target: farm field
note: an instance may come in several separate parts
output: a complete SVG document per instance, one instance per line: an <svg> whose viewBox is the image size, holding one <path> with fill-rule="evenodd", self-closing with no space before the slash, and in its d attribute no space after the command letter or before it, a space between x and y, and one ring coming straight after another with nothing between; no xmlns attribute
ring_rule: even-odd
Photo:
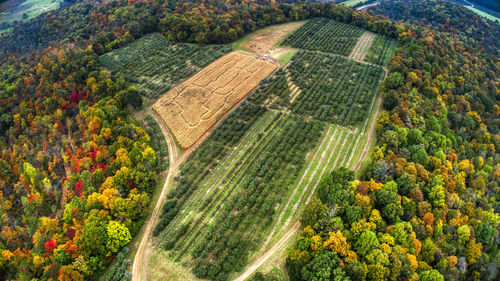
<svg viewBox="0 0 500 281"><path fill-rule="evenodd" d="M301 101L290 102L290 96L297 85L289 86L291 79L287 78L288 68L292 68L295 63L319 57L330 63L329 59L345 59L338 56L301 51L287 68L280 70L252 95L245 104L236 109L209 137L188 160L183 166L154 232L154 246L167 251L169 259L190 268L198 278L226 280L245 267L247 260L253 260L259 251L279 239L281 235L297 218L306 202L310 200L321 177L336 166L354 167L358 159L353 155L359 155L367 140L367 118L351 126L321 121L317 118L294 113L293 106ZM375 95L362 96L369 99L367 112L373 109ZM248 128L237 131L236 136L229 134L231 126ZM323 65L311 62L312 71L320 71ZM315 80L300 85L319 82ZM248 229L260 229L250 233ZM363 65L374 69L379 67ZM350 90L352 95L358 94ZM373 87L378 86L377 80Z"/></svg>
<svg viewBox="0 0 500 281"><path fill-rule="evenodd" d="M263 55L270 54L273 49L289 34L304 25L307 21L299 21L297 22L293 22L282 24L270 26L256 31L248 35L237 41L233 45L233 49L240 49L252 52Z"/></svg>
<svg viewBox="0 0 500 281"><path fill-rule="evenodd" d="M364 32L362 28L357 27L332 20L324 18L320 18L316 19L312 19L298 29L284 40L281 45L301 49L326 52L335 54L339 54L344 56L348 56Z"/></svg>
<svg viewBox="0 0 500 281"><path fill-rule="evenodd" d="M0 26L4 23L11 23L14 21L26 21L39 15L45 12L53 10L58 9L63 1L61 0L9 0L0 4Z"/></svg>
<svg viewBox="0 0 500 281"><path fill-rule="evenodd" d="M161 116L172 132L182 148L188 148L194 143L229 109L244 97L264 79L276 69L275 64L252 55L239 52L233 52L216 61L173 89L163 96L153 105L153 109Z"/></svg>
<svg viewBox="0 0 500 281"><path fill-rule="evenodd" d="M359 3L367 1L365 0L347 0L349 1L344 1L339 4L343 4L349 6L353 6Z"/></svg>
<svg viewBox="0 0 500 281"><path fill-rule="evenodd" d="M368 115L373 97L377 92L378 86L384 72L381 67L364 64L333 55L302 51L294 55L294 61L286 68L292 81L297 85L301 92L290 106L291 111L299 115L308 116L318 120L345 126L354 126L363 122Z"/></svg>
<svg viewBox="0 0 500 281"><path fill-rule="evenodd" d="M169 42L164 36L158 33L154 33L145 36L121 48L105 54L100 57L100 63L116 75L122 75L127 79L137 85L142 94L150 98L154 99L165 93L182 80L196 73L201 69L222 56L231 50L231 46L225 45L216 45L204 47L192 44L176 43Z"/></svg>
<svg viewBox="0 0 500 281"><path fill-rule="evenodd" d="M376 35L365 57L360 59L367 62L384 66L386 66L394 54L396 46L396 41L385 36L380 35Z"/></svg>
<svg viewBox="0 0 500 281"><path fill-rule="evenodd" d="M290 63L276 71L219 125L182 164L164 204L153 232L152 246L162 253L151 256L148 262L158 268L175 267L177 272L180 266L191 271L197 278L215 280L232 280L266 249L276 244L297 220L305 205L312 197L321 178L335 167L355 167L370 139L368 135L371 127L368 116L376 110L376 94L384 72L382 67L352 60L346 57L325 52L298 49L287 58ZM256 57L234 52L223 57L173 89L157 101L153 108L160 114L180 143L178 131L171 123L182 115L173 111L168 115L159 110L175 98L183 94L190 97L208 97L199 90L208 85L210 91L216 91L220 79L228 61L235 60L232 64L244 65ZM365 31L360 30L360 40L353 42L352 46L359 46L359 51L350 49L348 54L367 53L374 38L361 38ZM161 276L157 269L143 277L149 278ZM169 259L164 264L156 259L160 256ZM196 109L188 99L192 112ZM287 243L279 242L279 250ZM190 117L203 115L191 113Z"/></svg>

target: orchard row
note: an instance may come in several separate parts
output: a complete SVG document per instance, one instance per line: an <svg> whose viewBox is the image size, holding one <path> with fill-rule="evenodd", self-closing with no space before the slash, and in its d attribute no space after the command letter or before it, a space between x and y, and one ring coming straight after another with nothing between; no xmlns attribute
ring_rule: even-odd
<svg viewBox="0 0 500 281"><path fill-rule="evenodd" d="M317 18L309 21L304 25L293 33L283 41L282 45L289 46L296 48L310 50L319 51L348 56L363 33L363 29L355 26L342 23L332 20L324 18Z"/></svg>

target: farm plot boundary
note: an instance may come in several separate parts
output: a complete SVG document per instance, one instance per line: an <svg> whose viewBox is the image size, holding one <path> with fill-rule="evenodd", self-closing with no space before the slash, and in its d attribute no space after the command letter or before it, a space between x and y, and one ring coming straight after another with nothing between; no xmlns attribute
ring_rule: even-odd
<svg viewBox="0 0 500 281"><path fill-rule="evenodd" d="M164 95L153 105L153 109L160 114L182 148L186 149L193 145L215 122L257 86L261 80L273 72L277 68L274 64L255 56L239 52L233 52L216 61L170 91Z"/></svg>

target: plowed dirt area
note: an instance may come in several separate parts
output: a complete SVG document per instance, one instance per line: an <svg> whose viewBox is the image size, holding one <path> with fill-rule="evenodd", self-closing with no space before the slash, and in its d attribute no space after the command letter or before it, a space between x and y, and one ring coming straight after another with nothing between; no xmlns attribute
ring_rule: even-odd
<svg viewBox="0 0 500 281"><path fill-rule="evenodd" d="M293 22L271 26L257 31L247 36L247 40L241 44L241 47L247 50L249 50L261 55L270 55L272 50L276 47L274 46L287 35L303 25L306 21L302 21L298 22Z"/></svg>
<svg viewBox="0 0 500 281"><path fill-rule="evenodd" d="M232 52L222 57L164 95L153 105L153 109L158 113L170 129L180 146L185 149L193 145L218 119L243 98L265 78L276 69L276 65L266 60L261 59L255 55L238 52Z"/></svg>

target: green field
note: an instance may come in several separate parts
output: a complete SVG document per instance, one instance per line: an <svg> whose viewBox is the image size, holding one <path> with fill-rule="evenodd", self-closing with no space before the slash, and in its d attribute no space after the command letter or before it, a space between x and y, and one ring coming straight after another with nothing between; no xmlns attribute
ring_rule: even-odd
<svg viewBox="0 0 500 281"><path fill-rule="evenodd" d="M276 241L299 216L307 202L311 199L321 178L335 167L345 166L351 168L355 166L368 140L369 123L375 110L375 99L383 72L381 67L353 61L342 56L299 49L296 53L285 53L282 65L292 60L287 66L279 70L249 96L245 102L227 117L189 157L180 169L154 232L153 244L167 253L168 259L189 269L199 278L214 280L227 280L243 269L255 253ZM325 35L335 26L336 33L361 34L365 31L337 25L328 21ZM284 41L299 42L312 27L305 23L305 31L298 30L300 36L291 35ZM309 48L315 47L312 40L310 44L300 45ZM351 46L358 42L352 39Z"/></svg>
<svg viewBox="0 0 500 281"><path fill-rule="evenodd" d="M225 45L217 45L202 47L194 44L172 43L167 40L164 36L158 33L154 33L145 36L121 48L105 54L100 57L100 63L116 75L122 75L128 80L138 85L138 89L145 95L153 99L158 97L166 92L173 86L181 81L197 72L202 68L231 50L231 46Z"/></svg>
<svg viewBox="0 0 500 281"><path fill-rule="evenodd" d="M500 18L494 16L490 14L480 10L474 7L468 6L464 6L479 15L484 17L488 19L494 21L498 21L496 22L500 23Z"/></svg>
<svg viewBox="0 0 500 281"><path fill-rule="evenodd" d="M24 1L18 1L23 3L11 7L5 11L0 14L0 24L5 23L11 23L16 20L19 21L24 21L24 22L41 14L53 10L58 9L63 1L61 0L28 0ZM0 30L0 33L6 31L4 30Z"/></svg>
<svg viewBox="0 0 500 281"><path fill-rule="evenodd" d="M290 60L298 51L299 50L290 50L292 51L288 51L279 56L278 61L281 65L286 65Z"/></svg>
<svg viewBox="0 0 500 281"><path fill-rule="evenodd" d="M347 0L349 1L344 1L339 4L343 4L349 6L353 6L359 3L366 1L367 0Z"/></svg>

